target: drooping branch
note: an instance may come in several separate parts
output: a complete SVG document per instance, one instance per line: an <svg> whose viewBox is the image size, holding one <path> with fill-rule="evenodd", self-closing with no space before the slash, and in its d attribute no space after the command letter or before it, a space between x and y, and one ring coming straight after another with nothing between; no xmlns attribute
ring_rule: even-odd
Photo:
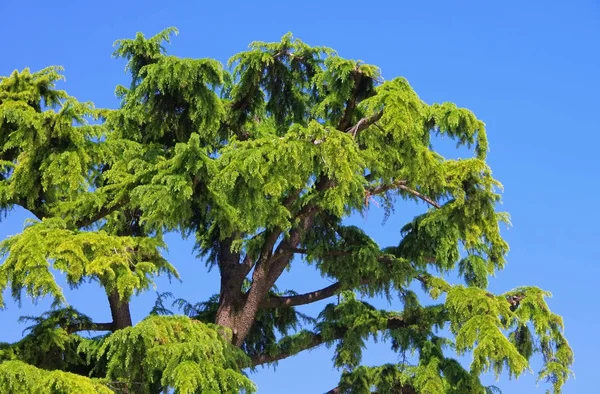
<svg viewBox="0 0 600 394"><path fill-rule="evenodd" d="M324 288L307 293L289 296L273 296L262 301L260 305L260 309L267 309L287 307L293 307L313 303L333 296L339 293L343 287L341 282L336 282ZM523 296L510 296L507 300L513 308L518 306ZM376 258L377 260L388 265L394 262L389 256L383 255ZM428 276L421 275L414 278L425 286L428 286ZM328 254L337 256L344 255L350 255L350 252L332 250ZM306 254L307 250L299 248L293 248L294 253ZM371 279L365 278L360 283L360 285L366 285L370 283ZM493 294L488 293L488 296L493 297Z"/></svg>
<svg viewBox="0 0 600 394"><path fill-rule="evenodd" d="M93 215L81 218L75 221L74 226L79 229L82 228L87 227L102 219L108 215L122 208L129 203L129 200L125 199L112 205L106 205ZM49 214L43 207L34 207L29 204L23 199L18 199L13 203L27 210L38 219L41 220Z"/></svg>
<svg viewBox="0 0 600 394"><path fill-rule="evenodd" d="M393 189L399 189L404 191L418 198L432 206L439 209L441 205L433 199L407 186L407 180L399 180L390 184L386 184L377 186L366 191L367 197L372 195L376 195L381 194Z"/></svg>
<svg viewBox="0 0 600 394"><path fill-rule="evenodd" d="M417 191L410 188L405 185L399 185L398 188L407 192L422 200L438 209L442 206L434 200L422 194Z"/></svg>
<svg viewBox="0 0 600 394"><path fill-rule="evenodd" d="M331 337L325 338L321 333L305 332L301 333L304 337L302 341L302 345L293 347L293 349L282 347L281 351L269 354L260 354L252 357L252 365L253 367L282 360L295 355L304 351L312 349L326 343L341 339L345 336L347 329L343 327L339 327ZM385 330L395 330L405 328L419 323L419 315L415 315L408 319L402 316L392 316L388 318L385 328ZM514 308L518 307L519 303L525 296L522 295L507 297L506 301ZM415 278L422 283L426 285L428 281L426 276L420 276ZM494 294L488 293L487 296L494 297ZM411 391L406 391L406 393L411 393Z"/></svg>
<svg viewBox="0 0 600 394"><path fill-rule="evenodd" d="M365 129L374 124L379 120L380 120L383 115L383 110L382 110L368 117L363 118L358 121L353 127L347 129L346 132L350 134L354 137L360 132Z"/></svg>

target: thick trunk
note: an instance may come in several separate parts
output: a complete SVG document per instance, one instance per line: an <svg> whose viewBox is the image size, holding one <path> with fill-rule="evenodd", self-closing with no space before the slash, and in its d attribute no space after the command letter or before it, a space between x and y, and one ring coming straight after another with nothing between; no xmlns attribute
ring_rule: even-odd
<svg viewBox="0 0 600 394"><path fill-rule="evenodd" d="M113 331L121 329L132 326L132 321L129 306L129 302L121 300L117 291L113 289L108 295L108 299L111 311L113 322Z"/></svg>
<svg viewBox="0 0 600 394"><path fill-rule="evenodd" d="M306 207L299 228L292 230L289 239L280 243L274 251L272 251L281 232L275 231L267 235L261 253L261 257L255 266L252 275L252 284L247 294L242 294L242 284L248 271L243 264L230 264L234 259L229 260L233 255L230 251L230 246L226 244L221 244L221 288L219 308L217 314L216 323L232 330L231 342L236 346L241 347L253 324L261 304L266 298L268 293L293 257L293 249L297 247L306 230L313 224L315 207ZM239 254L236 259L239 261Z"/></svg>
<svg viewBox="0 0 600 394"><path fill-rule="evenodd" d="M243 273L234 271L222 270L221 279L221 285L219 307L217 311L216 324L230 329L231 333L226 336L229 341L240 347L247 333L242 333L243 329L240 326L245 309L245 296L242 292L242 288L244 277Z"/></svg>
<svg viewBox="0 0 600 394"><path fill-rule="evenodd" d="M258 309L247 303L241 308L230 307L232 305L225 303L221 303L217 313L216 324L231 329L231 335L226 335L227 339L233 344L238 347L241 347L254 322Z"/></svg>
<svg viewBox="0 0 600 394"><path fill-rule="evenodd" d="M238 331L238 323L239 318L243 312L245 304L245 296L242 291L244 280L249 268L240 263L240 254L231 251L232 238L227 238L221 243L219 253L219 266L221 277L219 306L215 323L231 330L226 336L231 343L241 346L244 335L240 341Z"/></svg>
<svg viewBox="0 0 600 394"><path fill-rule="evenodd" d="M235 307L236 301L231 295L227 295L222 292L221 294L219 306L216 317L216 324L230 329L232 333L223 333L227 340L232 343L236 343L237 337L236 316L239 312L236 311L237 308Z"/></svg>
<svg viewBox="0 0 600 394"><path fill-rule="evenodd" d="M264 297L257 294L258 287L265 287L264 280L258 282L256 272L253 276L253 284L252 288L247 296L241 293L241 286L232 292L224 292L221 296L221 301L217 315L217 324L230 328L233 335L230 341L236 346L241 347L252 326L254 323L260 302ZM267 289L260 289L260 293L266 295Z"/></svg>
<svg viewBox="0 0 600 394"><path fill-rule="evenodd" d="M308 205L303 207L301 211L297 216L300 220L299 226L291 230L289 238L283 241L275 248L278 239L283 231L276 229L265 234L265 240L260 252L258 262L253 266L250 257L246 256L240 265L240 254L232 252L232 238L227 239L220 243L219 258L219 265L221 276L221 287L219 305L216 319L216 323L232 330L231 344L241 347L253 324L260 306L265 299L268 293L294 256L294 248L298 247L305 233L314 223L314 216L318 209L315 205ZM252 266L254 269L250 289L245 295L242 290L243 283ZM333 185L333 181L325 177L317 185L317 191L325 190Z"/></svg>
<svg viewBox="0 0 600 394"><path fill-rule="evenodd" d="M274 278L270 278L270 272L267 272L265 261L262 261L258 263L252 276L252 285L247 294L242 293L242 285L244 277L238 277L230 275L226 273L222 274L221 283L221 290L219 307L217 313L216 324L232 329L231 343L236 346L241 347L254 322L261 303L263 302L280 273L273 275ZM289 262L289 256L284 256L285 260ZM288 264L282 264L283 267Z"/></svg>

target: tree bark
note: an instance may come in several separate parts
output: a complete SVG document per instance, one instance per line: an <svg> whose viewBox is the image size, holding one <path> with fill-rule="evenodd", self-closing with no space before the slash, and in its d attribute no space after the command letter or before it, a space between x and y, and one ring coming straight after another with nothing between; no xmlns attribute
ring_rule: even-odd
<svg viewBox="0 0 600 394"><path fill-rule="evenodd" d="M262 301L260 305L260 309L265 309L297 306L304 305L326 299L336 294L341 290L342 286L341 282L336 282L336 283L319 290L303 294L288 296L273 296Z"/></svg>
<svg viewBox="0 0 600 394"><path fill-rule="evenodd" d="M220 286L220 298L215 323L231 330L231 334L227 339L232 343L241 345L243 338L239 340L239 321L244 309L245 296L242 292L243 283L246 276L251 267L251 264L240 264L240 254L231 251L231 247L234 239L230 237L222 241L219 246L219 255L218 257L221 281Z"/></svg>
<svg viewBox="0 0 600 394"><path fill-rule="evenodd" d="M226 336L231 343L237 344L239 341L239 321L242 314L244 305L243 296L241 292L242 282L244 278L243 276L240 282L231 272L223 272L221 276L221 285L219 305L216 316L215 324L231 329L231 334ZM239 282L239 286L235 285ZM241 341L243 342L243 337Z"/></svg>
<svg viewBox="0 0 600 394"><path fill-rule="evenodd" d="M265 299L269 291L294 257L294 251L301 242L306 232L314 222L315 215L319 212L319 208L312 203L301 208L296 217L299 222L292 229L288 238L283 240L275 247L277 241L282 233L282 229L275 229L266 234L264 243L254 268L251 287L247 293L242 293L242 287L243 281L252 268L252 263L244 261L240 265L240 254L231 252L232 239L227 239L221 242L219 257L219 267L221 271L221 283L220 300L216 320L217 324L231 329L233 334L231 341L235 346L241 347L253 324L261 304ZM321 192L334 186L335 182L325 177L317 183L316 190ZM286 204L291 203L295 197L292 197Z"/></svg>
<svg viewBox="0 0 600 394"><path fill-rule="evenodd" d="M108 299L111 311L113 322L113 331L121 329L132 326L132 322L129 305L128 301L122 301L116 289L111 291L108 295Z"/></svg>
<svg viewBox="0 0 600 394"><path fill-rule="evenodd" d="M82 331L114 331L114 327L112 322L108 323L92 323L87 324L83 323L72 325L67 325L63 328L70 334Z"/></svg>

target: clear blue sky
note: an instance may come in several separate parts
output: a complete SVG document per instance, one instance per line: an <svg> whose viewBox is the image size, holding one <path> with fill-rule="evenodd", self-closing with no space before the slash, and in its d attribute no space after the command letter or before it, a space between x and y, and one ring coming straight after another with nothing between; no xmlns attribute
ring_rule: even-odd
<svg viewBox="0 0 600 394"><path fill-rule="evenodd" d="M430 1L426 2L378 1L367 2L337 1L268 2L142 1L29 1L26 6L12 1L0 0L0 36L4 38L0 52L0 75L8 75L12 70L29 67L35 70L52 64L66 67L67 91L81 100L93 101L100 107L115 107L114 87L119 83L127 83L123 62L111 59L112 44L116 39L132 37L139 30L150 36L168 26L177 26L181 33L170 48L172 54L189 57L211 57L222 61L245 48L252 40L277 40L289 30L309 44L331 46L343 56L379 65L387 79L404 75L425 101L453 101L472 110L487 123L491 149L489 160L496 177L505 185L503 208L512 214L513 227L504 233L511 246L507 268L492 281L491 290L501 292L520 285L537 285L554 293L550 303L553 310L565 317L567 335L576 353L575 379L566 384L565 394L597 392L600 313L597 297L600 280L600 267L598 259L600 187L597 158L600 141L600 118L598 108L600 57L600 3L596 1ZM276 372L264 370L253 376L261 393L321 393L333 388L340 374L331 367L331 350L324 348L281 362ZM202 263L192 258L190 243L171 236L169 257L180 271L185 283L172 285L172 291L191 300L201 300L218 291L216 274L206 274ZM71 303L97 320L108 320L110 315L104 295L92 284L67 294ZM382 245L396 243L400 227L413 211L403 211L382 227L379 212L370 213L368 219L358 219ZM43 312L49 304L42 302L36 308L25 301L21 310L12 304L0 314L2 325L0 340L18 340L25 325L15 323L19 315ZM529 375L515 382L502 377L499 386L508 394L544 393L545 385L535 388L535 376ZM297 265L282 281L284 288L294 274L301 282L297 291L310 291L325 283L314 271ZM0 238L20 231L26 214L17 210L0 224ZM376 364L396 360L380 343L366 353L365 362ZM149 309L153 299L152 292L133 301L134 318L140 320ZM159 281L159 291L166 291L167 282Z"/></svg>

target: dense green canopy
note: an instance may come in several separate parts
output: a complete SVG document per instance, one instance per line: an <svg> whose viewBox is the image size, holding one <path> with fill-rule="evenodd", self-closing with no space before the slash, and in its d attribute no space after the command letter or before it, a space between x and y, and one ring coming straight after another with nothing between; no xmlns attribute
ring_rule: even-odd
<svg viewBox="0 0 600 394"><path fill-rule="evenodd" d="M500 224L509 220L507 214L496 211L501 186L486 163L488 144L484 124L470 111L450 103L425 104L403 77L384 81L377 66L343 58L330 48L310 46L287 34L277 43L253 42L247 51L233 56L226 68L213 59L188 59L167 55L163 46L177 30L170 28L149 39L140 34L133 39L116 41L115 56L126 59L132 84L116 87L121 103L118 109L98 109L55 88L63 70L55 66L33 73L27 68L0 79L0 210L6 215L17 205L36 216L21 233L1 241L0 290L10 289L19 303L23 293L32 298L52 297L54 309L33 320L29 333L18 343L0 345L0 393L232 393L257 391L247 374L253 367L276 362L323 344L335 347L334 363L342 377L331 393L406 393L435 394L494 393L498 388L482 386L480 375L489 371L517 376L529 370L532 356L544 361L538 377L548 383L549 392L558 393L569 376L574 356L563 334L563 319L550 311L545 300L549 293L535 287L520 287L495 296L487 290L488 278L504 266L508 246L500 234ZM151 287L157 275L179 276L175 267L161 256L167 231L194 237L199 257L220 271L221 293L203 302L177 299L171 308L168 293L161 293L149 317L133 325L128 300ZM347 224L347 217L366 212L374 201L390 215L400 204L423 203L429 208L404 226L396 244L382 247L361 228ZM70 307L54 275L59 270L74 288L95 280L106 290L113 322L99 323ZM305 294L277 290L278 277L292 264L309 264L334 284ZM360 365L365 342L374 337L387 341L393 351L415 355L405 362L374 367ZM474 153L469 159L446 159L431 147L435 136L447 136ZM361 300L361 296L400 298L403 310L380 310ZM297 307L333 297L318 316L305 316ZM472 363L466 366L454 357L469 353ZM454 271L463 282L450 283L445 280ZM80 336L84 331L97 331L100 336Z"/></svg>

